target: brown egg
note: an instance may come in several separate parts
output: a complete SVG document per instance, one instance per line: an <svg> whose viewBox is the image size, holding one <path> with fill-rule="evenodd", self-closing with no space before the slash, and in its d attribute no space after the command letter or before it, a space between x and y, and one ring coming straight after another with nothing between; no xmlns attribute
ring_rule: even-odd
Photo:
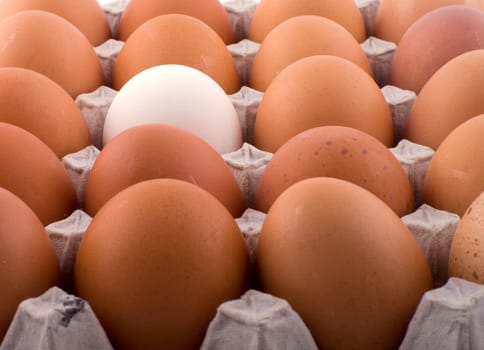
<svg viewBox="0 0 484 350"><path fill-rule="evenodd" d="M76 26L88 39L91 44L95 46L102 44L111 37L111 31L105 14L97 0L71 0L67 1L63 0L4 0L0 2L0 21L15 13L26 10L42 10L56 14L64 18Z"/></svg>
<svg viewBox="0 0 484 350"><path fill-rule="evenodd" d="M449 259L449 277L456 277L468 280L477 283L484 284L484 243L483 239L484 225L484 190L473 201L466 211L459 223L452 241Z"/></svg>
<svg viewBox="0 0 484 350"><path fill-rule="evenodd" d="M10 124L0 122L0 163L2 170L0 174L0 186L12 192L22 199L37 215L44 225L66 218L78 207L77 198L71 181L61 162L54 152L44 143L32 134L21 128Z"/></svg>
<svg viewBox="0 0 484 350"><path fill-rule="evenodd" d="M72 98L63 88L42 74L27 69L14 67L5 67L0 69L0 117L0 121L16 125L35 135L45 143L61 158L67 154L79 151L92 143L89 131L85 120L81 112Z"/></svg>
<svg viewBox="0 0 484 350"><path fill-rule="evenodd" d="M256 257L257 272L262 291L286 299L307 325L320 349L397 349L402 340L408 325L424 292L432 288L432 277L423 252L410 232L397 215L381 200L363 188L340 179L319 177L303 180L291 186L278 197L269 211L262 227Z"/></svg>
<svg viewBox="0 0 484 350"><path fill-rule="evenodd" d="M149 0L131 0L126 7L121 18L119 26L119 40L126 41L131 34L141 25L156 16L175 13L188 15L199 19L211 27L227 45L234 42L234 37L229 16L222 5L219 0L180 0L176 1L168 0L159 0L155 1Z"/></svg>
<svg viewBox="0 0 484 350"><path fill-rule="evenodd" d="M0 186L0 284L2 288L0 300L0 344L4 337L19 305L25 299L38 296L60 281L60 269L55 252L42 223L29 207L15 195Z"/></svg>
<svg viewBox="0 0 484 350"><path fill-rule="evenodd" d="M409 116L404 132L404 137L413 142L431 147L435 150L449 133L459 125L469 119L484 112L484 100L482 96L484 89L484 67L482 63L484 59L484 50L475 50L463 54L451 60L435 73L423 88L417 97Z"/></svg>
<svg viewBox="0 0 484 350"><path fill-rule="evenodd" d="M338 125L352 127L368 133L388 147L393 146L393 129L390 111L381 91L373 79L362 69L348 60L334 56L320 55L301 59L289 65L276 76L267 89L262 99L257 113L254 131L254 145L258 148L265 151L274 152L283 144L292 137L303 131L314 127L328 125Z"/></svg>
<svg viewBox="0 0 484 350"><path fill-rule="evenodd" d="M452 5L464 5L484 9L484 3L479 3L483 1L455 0L407 0L403 1L399 0L385 0L380 2L375 19L372 35L381 39L396 43L399 42L402 36L411 25L422 16L431 11L440 7Z"/></svg>
<svg viewBox="0 0 484 350"><path fill-rule="evenodd" d="M484 48L484 13L479 10L463 6L445 6L432 11L423 16L410 26L401 39L395 51L390 73L390 84L419 93L423 86L440 67L453 58L465 52Z"/></svg>
<svg viewBox="0 0 484 350"><path fill-rule="evenodd" d="M363 18L358 8L353 0L301 0L297 1L291 0L261 0L254 13L250 27L248 38L257 42L262 42L271 30L286 19L300 15L315 15L328 18L338 23L347 29L355 38L359 42L365 41L366 35Z"/></svg>
<svg viewBox="0 0 484 350"><path fill-rule="evenodd" d="M367 57L357 41L344 27L333 21L323 17L306 15L293 17L283 22L277 26L267 35L254 59L250 75L249 86L260 91L264 91L276 75L289 64L307 56L318 55L333 55L348 59L359 66L371 76L372 72Z"/></svg>
<svg viewBox="0 0 484 350"><path fill-rule="evenodd" d="M12 15L0 22L0 67L14 66L31 69L45 75L53 80L61 86L74 98L81 93L90 92L104 84L104 74L94 49L85 36L72 24L60 16L48 12L37 10L22 11Z"/></svg>
<svg viewBox="0 0 484 350"><path fill-rule="evenodd" d="M247 289L249 266L248 253L238 227L230 213L217 199L199 187L184 181L169 179L156 179L138 183L120 192L105 204L93 219L79 247L75 269L76 294L89 302L116 349L154 349L162 346L167 349L198 349L217 308L222 302L239 298Z"/></svg>
<svg viewBox="0 0 484 350"><path fill-rule="evenodd" d="M351 128L339 126L324 126L311 129L296 135L279 148L270 161L261 176L256 195L256 209L266 212L279 195L291 185L306 178L323 176L339 178L356 184L370 191L386 203L397 215L402 216L408 214L414 210L414 201L412 189L408 179L399 162L385 146L373 137L361 131Z"/></svg>
<svg viewBox="0 0 484 350"><path fill-rule="evenodd" d="M439 146L431 160L425 178L423 193L423 201L435 208L451 212L462 216L472 202L484 189L484 165L482 151L484 147L484 113L463 123L450 133Z"/></svg>
<svg viewBox="0 0 484 350"><path fill-rule="evenodd" d="M189 66L205 73L213 79L229 94L234 93L240 89L240 81L235 63L225 44L211 28L203 22L193 17L179 14L170 14L156 17L143 24L129 37L117 58L113 71L113 87L118 90L131 78L138 73L148 68L164 64L177 64Z"/></svg>
<svg viewBox="0 0 484 350"><path fill-rule="evenodd" d="M148 124L130 128L116 137L104 147L95 162L86 185L85 201L86 211L93 217L106 201L123 189L143 180L158 178L174 178L193 183L208 191L223 203L235 218L241 216L245 208L241 191L231 171L218 152L205 141L192 133L176 127L162 124Z"/></svg>

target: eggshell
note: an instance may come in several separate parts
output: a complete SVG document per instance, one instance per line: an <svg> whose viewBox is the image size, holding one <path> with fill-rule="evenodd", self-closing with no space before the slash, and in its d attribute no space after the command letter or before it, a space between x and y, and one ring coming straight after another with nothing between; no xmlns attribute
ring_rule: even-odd
<svg viewBox="0 0 484 350"><path fill-rule="evenodd" d="M240 81L235 63L225 44L207 24L193 17L179 14L170 14L156 17L141 25L127 40L116 59L112 75L112 87L119 90L131 77L147 68L164 64L180 64L195 68L205 73L211 77L228 93L234 93L240 89Z"/></svg>
<svg viewBox="0 0 484 350"><path fill-rule="evenodd" d="M402 37L395 51L390 74L390 84L419 93L423 86L440 67L453 58L465 52L484 48L484 13L477 9L457 5L441 7L426 14L412 24Z"/></svg>
<svg viewBox="0 0 484 350"><path fill-rule="evenodd" d="M196 0L180 0L176 1L166 0L159 0L155 1L149 0L131 0L126 7L121 18L119 26L119 40L126 41L131 34L141 25L145 22L154 17L165 14L177 13L191 16L199 19L211 27L221 38L227 44L231 44L234 40L234 35L231 27L230 18L219 0L206 0L202 1Z"/></svg>
<svg viewBox="0 0 484 350"><path fill-rule="evenodd" d="M13 318L18 306L23 300L40 295L60 280L60 271L55 252L42 223L30 208L19 198L7 190L0 187L0 284L2 288L0 303L0 344Z"/></svg>
<svg viewBox="0 0 484 350"><path fill-rule="evenodd" d="M385 0L380 2L375 18L372 35L387 41L398 43L403 35L414 22L427 13L440 7L454 5L464 5L484 9L484 4L482 1L462 0L408 0L404 1L398 0Z"/></svg>
<svg viewBox="0 0 484 350"><path fill-rule="evenodd" d="M307 56L328 54L346 58L359 66L371 76L372 72L368 59L357 41L344 27L333 21L323 17L306 15L293 17L276 26L267 36L264 40L254 59L250 75L249 85L253 88L263 92L276 75L289 64Z"/></svg>
<svg viewBox="0 0 484 350"><path fill-rule="evenodd" d="M424 202L435 208L448 211L462 216L472 202L484 189L484 165L482 153L484 146L484 113L461 124L447 136L437 149L429 165L425 179L423 195Z"/></svg>
<svg viewBox="0 0 484 350"><path fill-rule="evenodd" d="M477 283L484 284L484 246L483 242L484 222L484 190L478 195L467 209L457 227L454 237L452 241L449 259L449 276L461 278Z"/></svg>
<svg viewBox="0 0 484 350"><path fill-rule="evenodd" d="M459 125L469 119L484 112L484 100L481 95L484 90L484 50L475 50L460 55L451 60L439 69L425 85L417 97L409 115L404 132L404 137L416 143L428 146L435 150L449 133Z"/></svg>
<svg viewBox="0 0 484 350"><path fill-rule="evenodd" d="M162 347L172 349L199 349L211 319L215 316L217 307L223 302L239 298L247 288L249 267L247 250L234 219L223 205L205 190L184 181L169 179L157 179L142 182L129 187L116 195L103 206L93 219L80 245L75 268L76 294L89 302L116 349L145 349Z"/></svg>
<svg viewBox="0 0 484 350"><path fill-rule="evenodd" d="M22 11L12 15L0 22L0 67L14 66L31 69L45 75L53 80L61 86L74 98L81 93L92 91L104 83L104 74L94 49L85 36L72 24L62 17L45 11L35 10Z"/></svg>
<svg viewBox="0 0 484 350"><path fill-rule="evenodd" d="M340 57L325 55L319 55L301 59L289 65L276 76L267 89L263 97L258 110L254 130L254 145L258 148L265 151L274 152L283 144L292 137L305 130L315 127L327 125L338 125L352 127L368 133L388 147L393 146L393 128L390 111L382 93L373 79L363 70L353 63Z"/></svg>
<svg viewBox="0 0 484 350"><path fill-rule="evenodd" d="M89 176L86 187L86 210L92 217L108 199L126 187L141 181L156 178L175 178L193 183L208 191L223 203L234 217L239 217L245 209L241 191L232 173L220 155L206 142L192 133L172 126L160 124L148 124L130 128L120 134L107 144L96 159Z"/></svg>
<svg viewBox="0 0 484 350"><path fill-rule="evenodd" d="M289 18L301 15L316 15L328 18L340 24L348 30L355 38L358 42L362 42L366 37L365 27L362 15L353 0L301 0L297 1L289 0L261 0L254 13L250 26L248 37L251 41L262 42L269 32L280 23Z"/></svg>
<svg viewBox="0 0 484 350"><path fill-rule="evenodd" d="M397 349L403 337L407 326L424 292L432 288L431 273L421 249L409 231L397 215L383 202L365 189L340 179L319 177L303 180L291 186L277 198L267 215L260 235L256 261L261 290L288 301L309 328L319 348L324 349Z"/></svg>
<svg viewBox="0 0 484 350"><path fill-rule="evenodd" d="M72 213L78 206L75 192L70 179L57 156L46 144L32 134L16 126L0 122L0 162L2 170L0 174L0 186L12 192L22 199L37 215L44 225L63 219Z"/></svg>
<svg viewBox="0 0 484 350"><path fill-rule="evenodd" d="M27 69L14 67L5 67L0 69L0 117L0 121L16 125L32 133L45 143L61 158L67 154L76 152L91 144L91 139L87 125L83 115L70 95L60 86L42 74Z"/></svg>
<svg viewBox="0 0 484 350"><path fill-rule="evenodd" d="M412 190L408 179L400 164L387 147L371 136L356 129L339 126L324 126L307 130L295 136L280 147L269 162L260 179L256 195L256 208L266 212L279 195L291 185L306 178L322 176L339 178L356 184L370 191L386 203L397 215L402 216L408 214L414 210L414 200Z"/></svg>
<svg viewBox="0 0 484 350"><path fill-rule="evenodd" d="M94 0L71 0L67 1L63 0L4 0L0 2L0 21L11 15L18 12L28 10L42 10L56 14L64 18L76 26L88 39L90 43L94 46L100 45L112 37L107 18L98 1Z"/></svg>
<svg viewBox="0 0 484 350"><path fill-rule="evenodd" d="M212 78L200 71L187 66L177 65L162 65L147 69L139 73L127 82L114 98L106 116L103 132L103 141L104 145L110 141L116 135L130 127L141 124L158 123L173 125L194 133L206 141L220 153L226 153L234 151L240 148L242 144L242 134L240 122L236 111L231 101L223 90Z"/></svg>

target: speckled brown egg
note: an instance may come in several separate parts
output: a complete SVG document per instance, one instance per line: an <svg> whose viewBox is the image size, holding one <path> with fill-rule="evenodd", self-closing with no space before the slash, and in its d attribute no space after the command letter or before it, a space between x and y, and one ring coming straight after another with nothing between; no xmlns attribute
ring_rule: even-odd
<svg viewBox="0 0 484 350"><path fill-rule="evenodd" d="M20 11L31 10L42 10L56 14L64 18L76 26L88 39L92 45L97 46L103 43L111 37L111 31L105 14L97 0L71 0L67 1L63 0L4 0L0 2L0 20Z"/></svg>
<svg viewBox="0 0 484 350"><path fill-rule="evenodd" d="M31 69L45 75L60 85L74 98L80 94L93 91L104 83L104 74L99 60L92 46L87 39L75 26L65 19L57 15L45 11L35 10L17 12L0 22L0 67L14 66Z"/></svg>
<svg viewBox="0 0 484 350"><path fill-rule="evenodd" d="M118 56L113 69L113 88L120 89L127 81L138 73L150 67L166 64L178 64L192 67L205 73L217 82L228 94L233 93L240 89L240 81L235 63L225 44L209 26L200 20L190 16L179 14L169 14L156 17L144 23L129 37Z"/></svg>
<svg viewBox="0 0 484 350"><path fill-rule="evenodd" d="M362 68L347 60L339 57L327 55L318 55L301 59L289 65L277 75L268 87L261 101L256 117L254 132L254 145L258 148L265 151L274 152L288 140L302 131L319 126L330 125L348 126L368 133L388 147L393 146L393 125L389 108L382 93L373 79Z"/></svg>
<svg viewBox="0 0 484 350"><path fill-rule="evenodd" d="M251 70L249 83L251 87L260 91L264 91L276 75L289 64L307 56L328 54L346 58L359 66L372 76L372 72L367 57L354 37L344 27L333 21L323 17L306 15L293 17L276 26L267 36L264 40L254 59Z"/></svg>
<svg viewBox="0 0 484 350"><path fill-rule="evenodd" d="M234 39L230 19L220 1L216 0L179 0L175 1L169 0L159 0L155 1L149 0L131 0L126 7L121 18L119 26L119 40L126 41L131 34L141 25L152 18L160 15L176 13L188 15L199 19L211 27L222 39L227 44L233 43Z"/></svg>
<svg viewBox="0 0 484 350"><path fill-rule="evenodd" d="M429 12L412 24L402 37L395 51L390 73L390 84L419 93L425 84L440 67L453 58L465 52L484 48L484 12L477 9L457 5L441 7Z"/></svg>
<svg viewBox="0 0 484 350"><path fill-rule="evenodd" d="M402 216L408 214L414 210L414 202L413 193L408 179L399 162L384 145L373 137L361 131L351 128L340 126L324 126L307 130L293 137L278 149L269 162L260 179L256 195L256 208L266 212L281 193L293 184L307 178L325 176L339 178L356 184L370 191L386 203L397 215Z"/></svg>
<svg viewBox="0 0 484 350"><path fill-rule="evenodd" d="M484 190L484 165L482 153L484 146L484 113L466 121L451 132L438 147L430 162L425 178L423 193L424 202L436 208L454 213L462 216L475 198Z"/></svg>
<svg viewBox="0 0 484 350"><path fill-rule="evenodd" d="M44 143L32 134L22 128L6 123L0 122L0 165L2 170L0 174L0 186L12 192L22 199L37 215L44 225L63 219L70 215L78 206L76 194L70 178L56 154Z"/></svg>
<svg viewBox="0 0 484 350"><path fill-rule="evenodd" d="M157 178L175 178L192 183L203 188L212 194L224 204L234 217L239 217L245 208L241 191L231 171L218 152L205 141L194 134L177 127L161 124L147 124L130 128L116 137L104 147L94 163L86 184L85 205L86 211L93 217L103 204L121 190L140 181Z"/></svg>
<svg viewBox="0 0 484 350"><path fill-rule="evenodd" d="M80 245L75 266L75 280L76 294L89 302L111 341L116 349L152 349L162 347L169 349L198 349L205 335L208 325L215 315L217 308L222 302L240 298L247 288L249 268L248 252L235 220L225 207L213 196L199 187L184 181L171 179L156 179L138 183L125 189L109 200L94 217Z"/></svg>
<svg viewBox="0 0 484 350"><path fill-rule="evenodd" d="M276 200L265 218L259 240L256 257L257 273L261 290L287 300L308 327L319 348L324 349L397 349L403 338L407 327L424 293L432 288L432 277L424 254L409 230L400 219L384 202L368 191L352 183L330 177L319 177L300 181L285 190Z"/></svg>
<svg viewBox="0 0 484 350"><path fill-rule="evenodd" d="M80 110L70 95L60 86L44 75L28 69L13 67L0 68L0 117L0 121L16 125L35 135L45 143L61 158L67 154L76 152L91 144L91 137L85 120Z"/></svg>
<svg viewBox="0 0 484 350"><path fill-rule="evenodd" d="M262 42L269 32L275 27L286 19L300 15L316 15L328 18L340 24L348 30L355 38L358 42L362 42L366 37L366 33L363 18L358 8L353 0L301 0L297 1L289 0L261 0L254 12L249 31L248 38L259 43Z"/></svg>
<svg viewBox="0 0 484 350"><path fill-rule="evenodd" d="M32 210L20 198L0 186L0 283L2 290L0 301L0 344L8 328L20 303L27 298L37 297L60 281L60 269L55 251L42 223Z"/></svg>

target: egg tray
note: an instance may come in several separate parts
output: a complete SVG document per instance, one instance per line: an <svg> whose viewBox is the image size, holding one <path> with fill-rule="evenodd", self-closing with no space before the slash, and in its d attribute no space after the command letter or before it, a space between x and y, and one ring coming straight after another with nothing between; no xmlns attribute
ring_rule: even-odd
<svg viewBox="0 0 484 350"><path fill-rule="evenodd" d="M410 324L400 349L459 349L470 344L484 344L484 335L470 330L480 325L484 315L479 305L484 297L484 286L455 278L448 278L447 267L451 241L460 218L455 214L436 209L421 203L421 194L426 170L434 153L433 149L401 139L402 131L416 96L414 92L387 85L395 44L369 36L361 45L369 60L376 80L390 108L394 124L394 136L399 142L391 151L400 162L412 185L418 210L401 218L419 243L429 263L434 281L434 289L425 294ZM237 43L227 46L235 60L243 86L237 93L229 96L239 116L243 132L244 144L238 151L221 155L231 169L243 193L248 208L242 216L236 219L245 241L252 261L265 214L254 209L254 197L259 179L273 154L256 149L252 144L256 113L263 94L246 86L252 61L260 45L246 39L250 22L259 1L251 0L231 0L222 3L230 15ZM286 301L256 290L249 290L241 298L220 305L216 316L209 327L202 349L263 349L270 348L299 349L317 349L309 331L303 322ZM113 349L88 303L58 288L54 287L38 298L29 299L21 303L0 350L36 348L47 349ZM67 155L61 160L75 186L81 209L83 205L85 185L93 164L102 146L102 129L108 109L117 92L107 86L101 86L95 91L78 96L76 102L84 115L92 136L93 144L76 153ZM53 243L59 260L64 281L71 282L78 246L92 218L79 208L64 220L52 223L46 229ZM110 39L95 49L103 66L108 86L114 63L123 43L114 39ZM355 0L363 16L367 33L371 33L372 24L379 4L379 0ZM113 33L117 33L117 28L126 0L103 5Z"/></svg>

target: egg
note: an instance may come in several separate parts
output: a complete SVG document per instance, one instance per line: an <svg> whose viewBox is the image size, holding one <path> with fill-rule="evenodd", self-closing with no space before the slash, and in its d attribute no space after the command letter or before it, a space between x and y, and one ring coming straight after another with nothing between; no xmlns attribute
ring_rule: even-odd
<svg viewBox="0 0 484 350"><path fill-rule="evenodd" d="M22 128L6 123L0 122L0 163L2 170L0 174L0 186L12 192L23 200L36 214L45 226L50 223L63 219L70 215L78 206L76 194L70 178L56 154L44 143L32 134Z"/></svg>
<svg viewBox="0 0 484 350"><path fill-rule="evenodd" d="M440 7L455 5L462 5L471 6L477 8L484 9L484 4L480 4L479 0L475 1L463 0L428 0L424 1L418 0L408 0L404 1L398 0L384 0L380 2L375 18L372 35L378 38L391 42L398 43L403 35L412 24L422 16L431 11Z"/></svg>
<svg viewBox="0 0 484 350"><path fill-rule="evenodd" d="M117 94L108 110L103 130L103 145L107 144L113 137L130 127L142 124L159 123L173 125L194 133L206 141L221 154L234 151L242 147L242 132L237 113L231 101L224 91L214 80L204 73L191 67L179 65L162 65L147 69L139 73L129 80Z"/></svg>
<svg viewBox="0 0 484 350"><path fill-rule="evenodd" d="M484 189L466 210L457 227L451 244L448 269L449 273L449 277L456 277L468 280L477 283L484 284L484 242L482 242L484 229Z"/></svg>
<svg viewBox="0 0 484 350"><path fill-rule="evenodd" d="M390 73L390 84L403 89L411 90L418 94L424 85L440 67L453 58L465 52L478 49L484 49L484 13L480 10L463 6L444 6L427 13L411 25L402 37L395 51Z"/></svg>
<svg viewBox="0 0 484 350"><path fill-rule="evenodd" d="M263 172L259 182L256 194L256 208L266 212L281 193L293 184L307 178L325 176L339 178L356 184L370 191L386 203L397 215L401 216L411 213L414 209L414 201L412 189L403 168L387 147L373 137L361 131L352 128L340 126L324 126L307 130L293 137L278 149Z"/></svg>
<svg viewBox="0 0 484 350"><path fill-rule="evenodd" d="M152 18L160 15L167 14L176 13L188 15L199 19L211 27L221 38L226 44L230 44L234 42L234 37L229 16L219 0L206 0L202 1L196 0L180 0L176 1L166 0L159 0L155 1L149 0L131 0L127 5L124 11L119 24L119 40L126 41L131 34L142 24Z"/></svg>
<svg viewBox="0 0 484 350"><path fill-rule="evenodd" d="M42 10L56 14L64 18L76 26L88 39L90 43L94 46L100 45L111 38L111 32L107 18L98 1L94 0L71 0L67 1L63 0L4 0L0 2L0 21L15 13L26 10Z"/></svg>
<svg viewBox="0 0 484 350"><path fill-rule="evenodd" d="M92 91L104 84L104 74L99 60L92 46L84 35L72 24L60 16L42 10L30 10L19 12L8 17L0 22L0 67L6 67L11 66L31 69L45 75L60 85L74 98L83 93Z"/></svg>
<svg viewBox="0 0 484 350"><path fill-rule="evenodd" d="M209 193L199 187L184 181L171 179L154 179L133 185L120 192L107 202L92 220L80 245L75 266L75 282L76 294L89 302L115 348L120 349L152 349L162 347L169 349L199 349L208 326L221 302L240 298L247 288L249 275L248 253L235 220L223 205Z"/></svg>
<svg viewBox="0 0 484 350"><path fill-rule="evenodd" d="M425 85L418 95L409 115L404 131L404 137L410 141L436 149L447 135L459 125L469 119L484 112L484 100L481 95L484 90L484 50L475 50L460 55L451 60L439 69Z"/></svg>
<svg viewBox="0 0 484 350"><path fill-rule="evenodd" d="M306 15L289 18L274 28L264 40L254 59L251 70L249 86L260 91L265 91L268 85L279 72L289 64L307 56L328 54L346 58L359 66L371 76L372 72L367 57L354 37L344 27L333 21L323 17Z"/></svg>
<svg viewBox="0 0 484 350"><path fill-rule="evenodd" d="M430 270L423 252L410 232L397 215L380 199L363 188L344 180L326 177L318 177L300 181L285 190L276 200L268 212L261 231L256 256L257 274L261 290L286 300L300 316L311 332L319 348L324 349L397 349L423 294L432 288L432 279Z"/></svg>
<svg viewBox="0 0 484 350"><path fill-rule="evenodd" d="M460 125L447 136L437 149L430 162L425 178L423 192L423 200L432 207L450 212L462 216L475 198L484 190L484 164L482 154L484 147L484 113L470 119Z"/></svg>
<svg viewBox="0 0 484 350"><path fill-rule="evenodd" d="M0 246L0 283L2 290L0 301L0 344L4 337L19 305L24 299L37 297L60 281L60 269L55 252L42 223L30 208L18 197L4 188L0 187Z"/></svg>
<svg viewBox="0 0 484 350"><path fill-rule="evenodd" d="M264 94L257 112L254 130L254 145L259 149L270 152L274 152L292 137L305 130L315 127L327 125L336 125L352 127L368 133L388 147L393 146L393 125L389 108L381 91L374 80L362 68L347 60L339 57L327 55L317 55L301 59L287 66L274 78Z"/></svg>
<svg viewBox="0 0 484 350"><path fill-rule="evenodd" d="M192 133L169 125L159 124L147 124L130 128L117 136L103 148L96 160L89 175L86 186L85 201L86 211L93 217L106 201L123 189L141 181L156 178L175 178L192 183L203 188L212 194L223 203L235 218L241 216L245 207L241 191L230 169L220 155L206 142Z"/></svg>
<svg viewBox="0 0 484 350"><path fill-rule="evenodd" d="M193 67L205 73L214 79L228 94L234 93L240 89L240 81L235 63L225 44L209 26L200 20L190 16L178 14L170 14L156 17L141 25L128 39L121 50L114 65L112 77L112 87L119 90L131 77L144 70L151 67L164 64L178 64Z"/></svg>
<svg viewBox="0 0 484 350"><path fill-rule="evenodd" d="M20 127L35 135L51 148L59 158L71 153L77 152L92 143L87 124L80 110L70 95L59 85L44 75L28 69L13 67L0 68L0 115L0 122L10 123Z"/></svg>
<svg viewBox="0 0 484 350"><path fill-rule="evenodd" d="M347 29L355 38L358 42L362 42L366 37L366 33L363 18L358 8L353 0L301 0L297 1L289 0L261 0L256 9L253 15L248 35L249 39L256 42L262 42L269 32L275 27L286 19L300 15L316 15L328 18L338 23Z"/></svg>

